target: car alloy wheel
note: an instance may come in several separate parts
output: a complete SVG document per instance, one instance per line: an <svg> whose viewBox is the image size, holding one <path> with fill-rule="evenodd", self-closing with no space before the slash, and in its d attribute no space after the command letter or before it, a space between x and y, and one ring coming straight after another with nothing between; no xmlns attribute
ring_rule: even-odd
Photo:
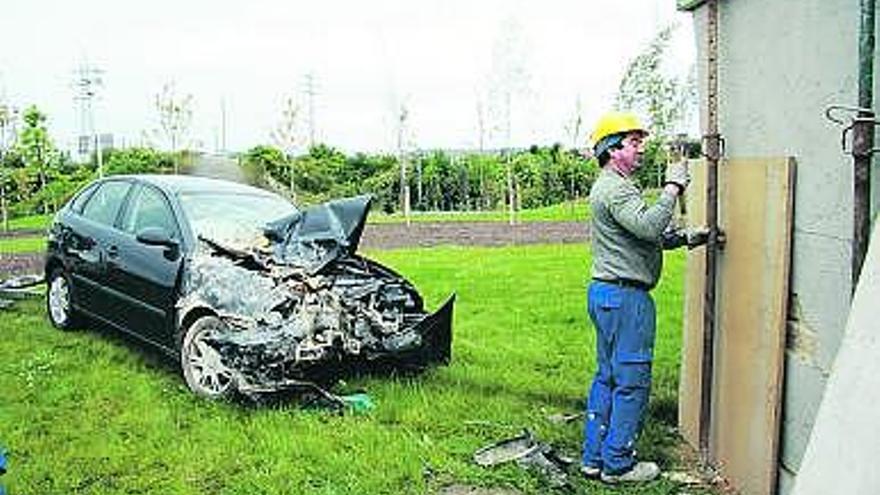
<svg viewBox="0 0 880 495"><path fill-rule="evenodd" d="M219 318L212 316L206 316L199 319L188 328L183 340L181 351L181 364L184 377L189 388L197 395L211 399L225 398L231 395L235 389L232 371L224 365L220 354L208 341L211 335L225 330L226 326Z"/></svg>
<svg viewBox="0 0 880 495"><path fill-rule="evenodd" d="M71 287L68 279L65 273L60 269L56 269L51 273L47 295L47 310L50 321L56 328L63 329L69 329L75 320L75 315L71 303Z"/></svg>

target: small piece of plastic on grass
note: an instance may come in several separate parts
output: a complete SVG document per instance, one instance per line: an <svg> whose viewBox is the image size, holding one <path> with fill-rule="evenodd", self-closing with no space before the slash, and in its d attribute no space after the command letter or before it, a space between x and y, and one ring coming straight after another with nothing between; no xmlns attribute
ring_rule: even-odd
<svg viewBox="0 0 880 495"><path fill-rule="evenodd" d="M375 405L366 393L356 393L354 394L346 395L338 397L347 405L348 409L357 414L360 414L368 412L374 409Z"/></svg>

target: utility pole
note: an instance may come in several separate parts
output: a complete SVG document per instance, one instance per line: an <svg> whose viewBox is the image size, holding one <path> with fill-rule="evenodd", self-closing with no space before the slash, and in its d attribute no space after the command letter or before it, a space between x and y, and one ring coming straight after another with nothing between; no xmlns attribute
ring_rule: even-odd
<svg viewBox="0 0 880 495"><path fill-rule="evenodd" d="M103 70L90 65L86 61L82 61L75 72L73 81L74 95L74 100L77 108L79 121L79 134L77 138L78 154L87 154L92 148L95 152L98 176L103 178L103 159L101 150L100 139L95 120L94 102L98 97L97 92L103 85ZM89 147L89 141L93 143Z"/></svg>

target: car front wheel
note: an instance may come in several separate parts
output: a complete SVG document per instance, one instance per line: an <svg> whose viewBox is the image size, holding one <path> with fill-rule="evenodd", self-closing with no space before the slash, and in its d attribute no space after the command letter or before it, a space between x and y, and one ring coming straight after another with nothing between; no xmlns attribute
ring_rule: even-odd
<svg viewBox="0 0 880 495"><path fill-rule="evenodd" d="M221 355L208 341L213 334L226 331L226 325L218 318L214 316L204 316L195 321L187 330L182 342L181 353L181 365L184 378L188 386L196 395L210 399L220 399L230 397L235 390L235 386L232 371L223 364Z"/></svg>
<svg viewBox="0 0 880 495"><path fill-rule="evenodd" d="M47 306L47 311L50 321L54 327L64 330L70 330L78 319L78 313L73 309L72 302L72 289L68 276L60 267L51 272L48 282L48 287L46 300Z"/></svg>

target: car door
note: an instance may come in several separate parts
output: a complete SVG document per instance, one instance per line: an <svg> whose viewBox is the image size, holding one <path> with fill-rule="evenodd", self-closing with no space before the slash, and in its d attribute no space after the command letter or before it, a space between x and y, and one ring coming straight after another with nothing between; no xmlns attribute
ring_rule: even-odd
<svg viewBox="0 0 880 495"><path fill-rule="evenodd" d="M173 327L178 278L183 258L181 230L165 193L150 184L140 184L133 193L120 223L121 232L114 240L112 248L115 253L108 270L108 284L122 300L125 310L120 316L120 324L148 340L173 348ZM151 245L138 241L137 234L149 229L159 229L175 242L177 246Z"/></svg>
<svg viewBox="0 0 880 495"><path fill-rule="evenodd" d="M64 236L64 255L67 262L73 287L74 304L81 309L102 319L108 319L108 312L112 310L106 289L107 275L108 247L114 234L115 224L127 196L131 188L130 182L122 180L111 180L99 184L88 197L80 212L71 212L65 219Z"/></svg>

